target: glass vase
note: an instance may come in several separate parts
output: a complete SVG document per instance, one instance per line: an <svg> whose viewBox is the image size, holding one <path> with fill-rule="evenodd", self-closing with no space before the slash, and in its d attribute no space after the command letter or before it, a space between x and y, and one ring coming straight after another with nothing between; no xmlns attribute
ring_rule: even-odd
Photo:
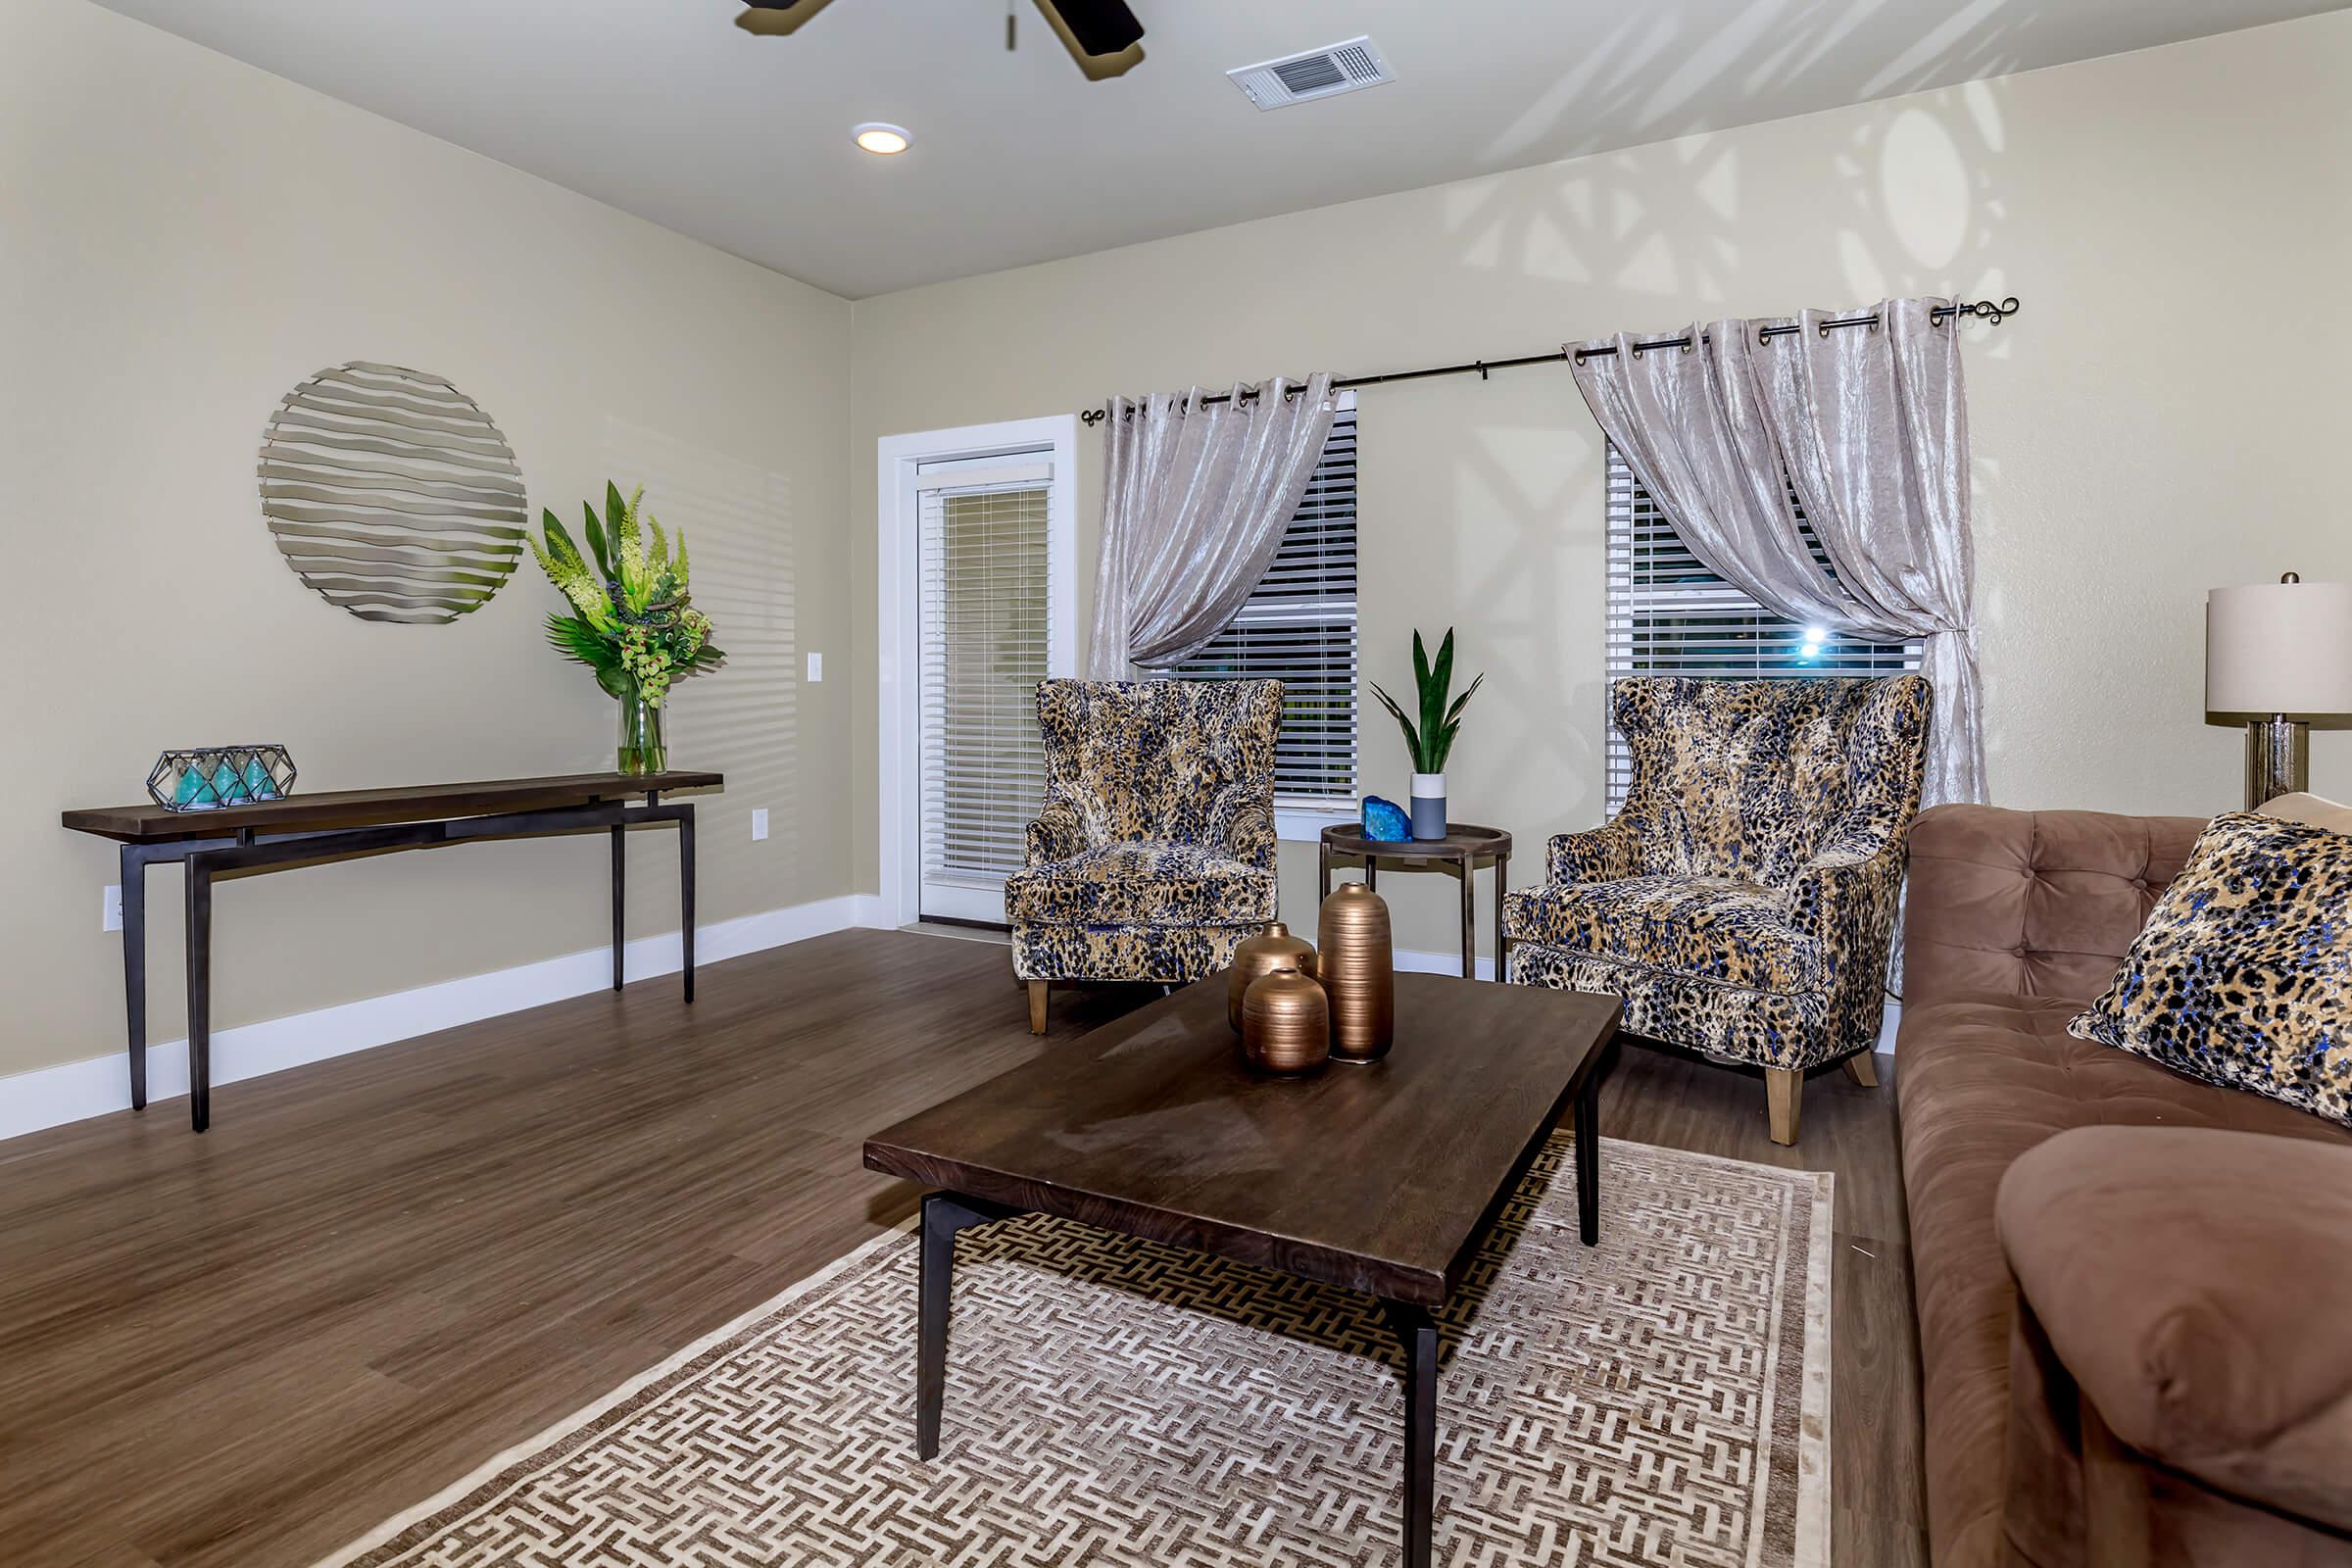
<svg viewBox="0 0 2352 1568"><path fill-rule="evenodd" d="M641 688L632 681L625 686L618 700L619 724L616 770L625 775L650 775L666 771L667 760L662 708L647 700Z"/></svg>

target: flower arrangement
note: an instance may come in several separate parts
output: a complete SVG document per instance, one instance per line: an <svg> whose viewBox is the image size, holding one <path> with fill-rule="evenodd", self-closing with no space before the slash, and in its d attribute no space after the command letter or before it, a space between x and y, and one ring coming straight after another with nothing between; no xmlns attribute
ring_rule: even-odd
<svg viewBox="0 0 2352 1568"><path fill-rule="evenodd" d="M660 772L667 766L660 714L671 682L718 664L725 656L710 643L710 622L690 603L688 555L682 531L673 543L651 514L642 511L642 487L624 500L616 485L608 483L607 515L600 520L592 504L584 504L586 557L551 510L544 512L544 540L526 537L543 570L577 612L548 615L547 638L556 651L593 669L600 686L621 702L620 771L634 773Z"/></svg>

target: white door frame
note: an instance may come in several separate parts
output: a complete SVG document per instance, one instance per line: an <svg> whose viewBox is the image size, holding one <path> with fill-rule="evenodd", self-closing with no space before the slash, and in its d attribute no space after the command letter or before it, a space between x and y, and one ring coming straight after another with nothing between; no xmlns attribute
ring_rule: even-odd
<svg viewBox="0 0 2352 1568"><path fill-rule="evenodd" d="M923 463L1028 454L1046 457L1054 469L1049 495L1049 674L1058 676L1077 674L1075 526L1077 417L1067 414L964 427L886 436L877 441L877 518L880 897L888 925L912 923L920 913L921 843L917 467Z"/></svg>

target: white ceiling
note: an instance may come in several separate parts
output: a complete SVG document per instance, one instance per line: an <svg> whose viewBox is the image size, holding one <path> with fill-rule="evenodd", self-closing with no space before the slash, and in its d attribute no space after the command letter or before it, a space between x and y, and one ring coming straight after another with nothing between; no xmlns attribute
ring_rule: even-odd
<svg viewBox="0 0 2352 1568"><path fill-rule="evenodd" d="M1005 0L833 0L791 36L757 36L738 27L734 0L102 0L114 9L843 295L857 297L1461 177L2148 46L2341 8L2352 0L1129 0L1148 28L1142 61L1122 77L1089 82L1028 0L1019 0L1021 48L1004 49ZM1399 78L1396 84L1261 115L1224 76L1225 70L1369 32ZM850 127L872 119L909 126L914 149L888 160L853 148Z"/></svg>

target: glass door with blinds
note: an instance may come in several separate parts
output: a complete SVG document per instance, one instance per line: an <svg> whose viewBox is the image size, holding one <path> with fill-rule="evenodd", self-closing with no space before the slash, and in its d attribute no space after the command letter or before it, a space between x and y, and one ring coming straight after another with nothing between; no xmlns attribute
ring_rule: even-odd
<svg viewBox="0 0 2352 1568"><path fill-rule="evenodd" d="M1050 561L1053 466L1041 454L918 464L916 470L917 632L919 700L920 916L1001 923L1004 879L1022 864L1027 824L1043 800L1045 770L1036 710L1036 686L1050 674L1051 624Z"/></svg>

